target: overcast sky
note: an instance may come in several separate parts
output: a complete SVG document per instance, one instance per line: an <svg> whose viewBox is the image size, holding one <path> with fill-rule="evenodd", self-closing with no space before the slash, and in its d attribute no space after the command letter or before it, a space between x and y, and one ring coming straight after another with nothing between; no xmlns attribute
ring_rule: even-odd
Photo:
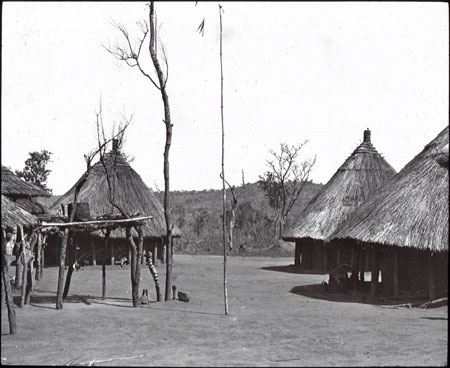
<svg viewBox="0 0 450 368"><path fill-rule="evenodd" d="M311 178L324 184L362 140L364 128L371 128L373 144L397 172L448 124L449 38L448 5L444 3L338 2L334 3L314 2L224 2L223 27L225 152L226 178L231 184L240 184L243 169L246 182L254 182L266 169L265 160L269 158L269 149L276 149L280 143L297 144L308 138L303 157L318 156ZM85 171L84 155L96 146L95 112L102 98L104 120L107 131L125 115L134 115L123 150L135 160L130 164L150 187L163 189L163 154L165 138L162 101L159 93L139 71L113 58L101 45L124 43L111 21L119 22L129 29L132 38L140 35L135 22L149 16L145 3L72 2L3 2L2 39L1 162L14 169L22 169L30 151L46 149L53 152L48 183L54 194L64 194ZM156 4L161 39L168 53L169 67L168 92L174 129L170 160L171 189L178 190L220 188L221 155L220 84L218 3L165 2ZM204 37L195 31L206 16Z"/></svg>

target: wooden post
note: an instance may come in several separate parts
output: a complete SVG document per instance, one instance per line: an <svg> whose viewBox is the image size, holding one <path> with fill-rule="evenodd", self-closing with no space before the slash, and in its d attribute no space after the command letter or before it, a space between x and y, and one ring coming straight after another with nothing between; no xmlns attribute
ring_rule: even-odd
<svg viewBox="0 0 450 368"><path fill-rule="evenodd" d="M131 233L131 228L127 226L126 230L126 234L129 244L131 256L129 259L131 277L132 295L133 307L138 307L139 291L139 281L136 276L138 275L136 271L139 264L137 254L137 248Z"/></svg>
<svg viewBox="0 0 450 368"><path fill-rule="evenodd" d="M23 277L23 265L21 261L19 260L21 259L24 247L24 239L23 228L20 226L18 226L18 231L20 239L19 248L18 255L17 253L16 260L16 265L15 282L15 286L16 288L20 288L22 287Z"/></svg>
<svg viewBox="0 0 450 368"><path fill-rule="evenodd" d="M64 301L67 297L69 290L72 276L76 259L74 245L74 241L73 236L71 232L69 232L68 237L69 237L68 242L68 248L67 253L69 265L64 289L63 294L63 299Z"/></svg>
<svg viewBox="0 0 450 368"><path fill-rule="evenodd" d="M359 264L359 254L360 252L356 249L356 245L353 245L352 250L352 275L353 279L352 282L352 286L354 290L357 290L358 286L358 282Z"/></svg>
<svg viewBox="0 0 450 368"><path fill-rule="evenodd" d="M372 259L371 278L371 296L375 298L377 291L377 287L379 275L379 251L377 248L373 247L371 250Z"/></svg>
<svg viewBox="0 0 450 368"><path fill-rule="evenodd" d="M152 242L153 246L152 260L152 264L155 266L157 265L158 245L157 241L153 240Z"/></svg>
<svg viewBox="0 0 450 368"><path fill-rule="evenodd" d="M165 301L167 301L171 299L171 293L170 295L171 289L171 281L172 269L171 244L172 236L169 236L169 241L165 243L166 249L166 275L165 296ZM226 264L225 262L224 265Z"/></svg>
<svg viewBox="0 0 450 368"><path fill-rule="evenodd" d="M25 303L25 298L27 282L27 276L28 268L25 259L25 254L26 253L22 252L19 262L23 263L22 264L22 274L21 276L22 280L21 291L21 295L19 303L19 307L22 308Z"/></svg>
<svg viewBox="0 0 450 368"><path fill-rule="evenodd" d="M359 261L360 278L360 282L363 284L365 281L365 274L364 276L365 268L365 261L364 263L366 250L365 248L362 248L360 252Z"/></svg>
<svg viewBox="0 0 450 368"><path fill-rule="evenodd" d="M393 249L393 294L394 298L398 298L399 296L399 274L398 255L399 251L396 246Z"/></svg>
<svg viewBox="0 0 450 368"><path fill-rule="evenodd" d="M14 307L13 298L10 281L9 280L8 263L6 259L6 249L5 245L6 239L6 234L4 230L2 231L1 246L1 267L2 280L4 287L5 292L5 296L8 312L8 319L10 332L11 336L17 332L16 316Z"/></svg>
<svg viewBox="0 0 450 368"><path fill-rule="evenodd" d="M302 268L307 268L307 264L309 253L309 244L307 243L303 243L302 246L301 258L301 262L300 264Z"/></svg>
<svg viewBox="0 0 450 368"><path fill-rule="evenodd" d="M350 262L350 266L352 269L355 262L354 260L355 256L355 249L356 248L352 247L351 252Z"/></svg>
<svg viewBox="0 0 450 368"><path fill-rule="evenodd" d="M103 257L102 262L102 300L105 300L106 296L106 257L108 246L110 234L110 230L107 230L105 234L104 245Z"/></svg>
<svg viewBox="0 0 450 368"><path fill-rule="evenodd" d="M338 244L336 247L336 266L339 266L341 263L341 254L340 247Z"/></svg>
<svg viewBox="0 0 450 368"><path fill-rule="evenodd" d="M371 269L370 263L371 253L372 252L369 251L365 252L365 270L367 270Z"/></svg>
<svg viewBox="0 0 450 368"><path fill-rule="evenodd" d="M301 249L301 245L300 241L297 240L295 243L294 263L294 266L299 267L300 265L300 259Z"/></svg>
<svg viewBox="0 0 450 368"><path fill-rule="evenodd" d="M322 259L323 271L326 272L328 271L328 247L324 246L323 248L322 246Z"/></svg>
<svg viewBox="0 0 450 368"><path fill-rule="evenodd" d="M143 249L141 251L140 264L143 265L144 263L144 253L146 252L147 248L147 244L143 244L142 248L143 246Z"/></svg>
<svg viewBox="0 0 450 368"><path fill-rule="evenodd" d="M66 250L68 238L68 234L69 230L65 229L64 231L60 231L59 235L60 239L59 265L58 284L57 288L56 309L63 309L63 292L64 278L65 268Z"/></svg>
<svg viewBox="0 0 450 368"><path fill-rule="evenodd" d="M92 265L95 266L96 264L96 248L94 238L91 238L91 243L92 259Z"/></svg>
<svg viewBox="0 0 450 368"><path fill-rule="evenodd" d="M137 254L136 255L137 262L136 267L136 283L137 292L139 292L140 280L141 268L141 264L140 260L142 259L143 251L144 236L142 228L139 224L135 228L138 234Z"/></svg>
<svg viewBox="0 0 450 368"><path fill-rule="evenodd" d="M29 305L31 300L31 293L33 290L33 266L32 261L30 261L27 268L28 268L27 277L27 287L25 291L25 302L24 300L25 305Z"/></svg>
<svg viewBox="0 0 450 368"><path fill-rule="evenodd" d="M41 257L40 273L39 274L40 280L43 276L45 264L45 252L46 242L48 238L46 237L48 236L44 236L42 240Z"/></svg>
<svg viewBox="0 0 450 368"><path fill-rule="evenodd" d="M0 304L0 311L2 307L3 309L3 305L5 300L5 294L6 292L3 280L3 278L2 277L0 281L1 287Z"/></svg>
<svg viewBox="0 0 450 368"><path fill-rule="evenodd" d="M42 236L40 232L38 232L37 236L38 236L37 240L36 259L36 265L35 280L39 281L41 277L41 265L42 243Z"/></svg>
<svg viewBox="0 0 450 368"><path fill-rule="evenodd" d="M110 250L111 258L111 266L114 266L115 262L115 244L114 240L110 240L109 243L111 251Z"/></svg>
<svg viewBox="0 0 450 368"><path fill-rule="evenodd" d="M166 240L167 239L163 238L161 244L162 242L162 246L161 259L162 264L166 263Z"/></svg>
<svg viewBox="0 0 450 368"><path fill-rule="evenodd" d="M433 255L433 254L429 249L428 254L428 300L432 300L436 299L436 293L435 274L434 276L435 270L435 261Z"/></svg>

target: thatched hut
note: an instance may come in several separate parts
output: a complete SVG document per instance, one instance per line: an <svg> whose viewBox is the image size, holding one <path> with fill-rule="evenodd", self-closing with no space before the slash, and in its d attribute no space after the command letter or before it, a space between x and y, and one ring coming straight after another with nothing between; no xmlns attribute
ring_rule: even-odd
<svg viewBox="0 0 450 368"><path fill-rule="evenodd" d="M17 227L26 228L30 228L36 226L39 222L37 217L26 211L5 196L1 194L1 226L2 230L1 237L1 249L2 255L1 268L2 280L1 278L2 299L1 303L3 307L3 298L6 298L6 302L8 311L8 317L10 329L10 334L15 334L17 329L16 324L16 319L14 309L13 297L10 284L9 271L9 266L13 256L13 249L15 244L16 236L11 234L16 233ZM16 277L21 274L19 268L16 266Z"/></svg>
<svg viewBox="0 0 450 368"><path fill-rule="evenodd" d="M1 193L20 205L24 209L31 213L36 215L44 213L47 211L47 207L35 199L38 197L50 197L50 194L36 185L23 180L6 167L2 165L1 178Z"/></svg>
<svg viewBox="0 0 450 368"><path fill-rule="evenodd" d="M340 240L352 240L359 245L371 246L381 251L381 268L383 289L388 293L400 290L413 291L425 290L431 287L430 293L448 293L448 276L449 188L449 128L448 126L433 140L390 181L349 217L330 238Z"/></svg>
<svg viewBox="0 0 450 368"><path fill-rule="evenodd" d="M157 254L160 260L164 259L163 245L166 229L163 208L156 196L145 184L140 176L130 165L117 147L117 142L113 140L113 147L111 151L105 154L104 158L93 165L87 174L86 180L79 192L78 199L79 206L75 215L77 220L78 209L86 208L79 205L88 204L89 213L80 214L80 219L97 218L107 215L120 215L119 210L111 204L110 194L114 202L130 216L153 216L151 220L146 221L142 228L144 235L144 249L152 251L153 255ZM126 235L124 229L116 229L110 233L111 255L111 264L119 257L126 255L128 247L125 239ZM69 211L69 205L74 201L74 194L78 181L74 186L56 201L50 208L51 213L67 215ZM103 243L102 236L98 237L94 235L78 236L78 242L81 252L87 252L90 244L92 253L92 263L96 263L96 254L95 249L100 249L98 245ZM173 231L174 237L179 237L182 233L175 227ZM133 236L137 236L133 228Z"/></svg>
<svg viewBox="0 0 450 368"><path fill-rule="evenodd" d="M300 265L305 268L322 268L326 271L333 266L345 262L350 256L351 249L344 244L338 244L334 252L328 251L324 245L326 240L347 217L360 205L364 202L380 187L392 178L396 173L392 166L380 155L371 142L371 133L368 128L364 133L362 142L345 161L318 194L302 212L296 226L284 232L283 239L287 241L292 241L296 242L295 253L295 265Z"/></svg>
<svg viewBox="0 0 450 368"><path fill-rule="evenodd" d="M1 197L1 225L2 229L14 229L18 226L27 227L32 227L37 225L39 221L37 217L23 209L14 202L2 194Z"/></svg>

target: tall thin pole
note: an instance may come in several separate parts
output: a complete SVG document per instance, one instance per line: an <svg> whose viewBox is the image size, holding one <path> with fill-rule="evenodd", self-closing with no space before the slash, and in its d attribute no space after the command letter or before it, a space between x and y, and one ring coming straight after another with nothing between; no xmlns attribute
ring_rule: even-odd
<svg viewBox="0 0 450 368"><path fill-rule="evenodd" d="M221 82L221 115L222 137L222 179L223 189L222 187L223 195L223 244L224 266L224 276L223 280L224 290L224 297L225 315L229 314L228 313L228 304L227 281L227 248L226 225L226 191L225 180L224 159L225 153L224 146L225 142L224 125L223 102L223 74L222 51L222 8L220 4L219 5L220 31L220 60Z"/></svg>

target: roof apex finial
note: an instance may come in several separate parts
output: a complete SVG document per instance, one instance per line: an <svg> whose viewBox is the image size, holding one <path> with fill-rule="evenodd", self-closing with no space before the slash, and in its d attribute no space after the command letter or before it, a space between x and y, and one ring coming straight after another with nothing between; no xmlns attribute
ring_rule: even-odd
<svg viewBox="0 0 450 368"><path fill-rule="evenodd" d="M365 131L364 129L363 142L371 143L371 132L368 127Z"/></svg>

